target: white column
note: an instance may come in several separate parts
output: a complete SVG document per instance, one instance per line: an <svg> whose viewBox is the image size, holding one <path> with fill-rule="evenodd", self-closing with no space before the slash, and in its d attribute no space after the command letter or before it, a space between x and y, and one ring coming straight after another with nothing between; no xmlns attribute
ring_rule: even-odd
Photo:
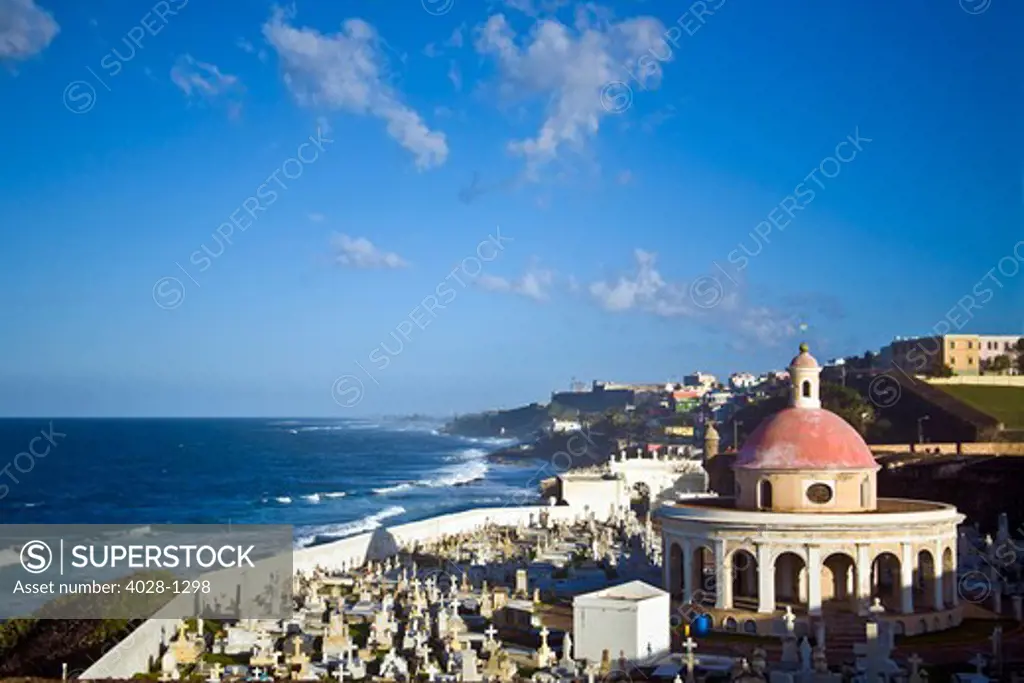
<svg viewBox="0 0 1024 683"><path fill-rule="evenodd" d="M944 571L942 557L942 552L943 548L941 540L937 540L934 545L933 554L934 577L933 594L933 609L937 610L941 610L945 608L945 602L943 586Z"/></svg>
<svg viewBox="0 0 1024 683"><path fill-rule="evenodd" d="M957 557L958 539L959 538L955 537L951 539L947 539L952 543L952 568L949 572L950 577L949 579L951 587L952 604L954 608L959 605L959 594Z"/></svg>
<svg viewBox="0 0 1024 683"><path fill-rule="evenodd" d="M772 549L770 543L757 543L758 578L758 613L771 613L775 611L775 570L772 560Z"/></svg>
<svg viewBox="0 0 1024 683"><path fill-rule="evenodd" d="M716 572L716 609L730 609L734 606L732 593L733 583L732 560L727 554L725 539L716 539L715 544Z"/></svg>
<svg viewBox="0 0 1024 683"><path fill-rule="evenodd" d="M900 609L902 613L907 614L913 613L913 585L914 563L915 558L912 547L910 543L901 543L900 574Z"/></svg>
<svg viewBox="0 0 1024 683"><path fill-rule="evenodd" d="M858 607L858 614L865 615L867 614L866 610L871 601L872 595L872 588L871 581L872 567L867 545L863 544L857 544L856 549L855 569L856 577L856 591L855 595Z"/></svg>
<svg viewBox="0 0 1024 683"><path fill-rule="evenodd" d="M662 552L663 574L663 588L673 596L676 587L672 585L671 579L672 561L670 549L672 545L669 537L664 534L662 536Z"/></svg>
<svg viewBox="0 0 1024 683"><path fill-rule="evenodd" d="M808 601L808 613L815 616L821 614L822 598L821 576L822 572L820 547L816 546L807 546Z"/></svg>
<svg viewBox="0 0 1024 683"><path fill-rule="evenodd" d="M693 584L692 547L689 538L684 538L681 545L682 555L682 603L688 603L691 599L694 587Z"/></svg>

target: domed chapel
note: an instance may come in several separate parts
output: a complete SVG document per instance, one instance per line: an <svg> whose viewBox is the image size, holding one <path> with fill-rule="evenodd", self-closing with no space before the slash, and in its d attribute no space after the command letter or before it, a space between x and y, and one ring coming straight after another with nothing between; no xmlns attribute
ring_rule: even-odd
<svg viewBox="0 0 1024 683"><path fill-rule="evenodd" d="M885 609L879 619L891 622L895 633L910 635L958 626L962 618L956 587L957 526L965 518L953 506L936 502L878 497L876 479L879 466L861 435L841 417L821 407L820 366L804 344L789 365L791 387L789 406L761 423L736 455L734 462L735 487L734 496L692 498L664 505L658 510L662 531L665 588L681 603L693 603L710 616L715 629L768 635L775 632L774 622L790 607L799 620L823 619L826 623L866 615L876 598Z"/></svg>

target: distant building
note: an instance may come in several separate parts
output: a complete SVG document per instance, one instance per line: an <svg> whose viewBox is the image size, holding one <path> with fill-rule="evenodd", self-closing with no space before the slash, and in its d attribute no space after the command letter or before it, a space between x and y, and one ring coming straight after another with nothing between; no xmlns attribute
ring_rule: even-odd
<svg viewBox="0 0 1024 683"><path fill-rule="evenodd" d="M1001 355L1005 355L1009 357L1011 361L1011 366L1007 374L1017 374L1016 366L1013 362L1016 354L1016 346L1023 337L1016 335L979 335L980 351L980 363L986 364Z"/></svg>
<svg viewBox="0 0 1024 683"><path fill-rule="evenodd" d="M683 385L686 387L702 387L707 390L713 388L717 383L717 378L713 375L698 371L690 375L685 376L683 380Z"/></svg>
<svg viewBox="0 0 1024 683"><path fill-rule="evenodd" d="M733 373L729 378L729 383L732 388L740 390L755 387L759 382L758 377L750 373L742 372L744 373Z"/></svg>
<svg viewBox="0 0 1024 683"><path fill-rule="evenodd" d="M967 375L976 375L980 374L981 348L980 335L960 334L911 338L897 338L881 351L880 358L891 359L892 364L908 372L920 374L935 374L944 366L951 368L954 374Z"/></svg>
<svg viewBox="0 0 1024 683"><path fill-rule="evenodd" d="M594 392L601 391L628 390L637 393L665 393L666 383L621 383L601 381L594 380L592 387Z"/></svg>
<svg viewBox="0 0 1024 683"><path fill-rule="evenodd" d="M561 419L553 418L549 428L552 433L567 433L582 431L582 426L581 421L569 419Z"/></svg>
<svg viewBox="0 0 1024 683"><path fill-rule="evenodd" d="M635 393L631 390L614 389L608 390L601 387L591 391L553 392L551 396L551 401L565 407L587 413L601 413L611 410L628 410L630 406L635 405Z"/></svg>

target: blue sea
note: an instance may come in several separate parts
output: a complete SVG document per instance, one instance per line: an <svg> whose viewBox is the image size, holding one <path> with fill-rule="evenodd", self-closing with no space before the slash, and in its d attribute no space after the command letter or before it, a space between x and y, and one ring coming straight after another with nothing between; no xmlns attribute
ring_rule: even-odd
<svg viewBox="0 0 1024 683"><path fill-rule="evenodd" d="M536 491L539 463L530 466L490 463L484 455L511 442L507 440L462 438L438 433L439 423L402 420L251 419L0 419L0 523L158 524L165 523L266 523L294 525L296 545L304 546L408 521L479 507L525 504ZM34 437L49 434L31 444L39 457L24 455Z"/></svg>

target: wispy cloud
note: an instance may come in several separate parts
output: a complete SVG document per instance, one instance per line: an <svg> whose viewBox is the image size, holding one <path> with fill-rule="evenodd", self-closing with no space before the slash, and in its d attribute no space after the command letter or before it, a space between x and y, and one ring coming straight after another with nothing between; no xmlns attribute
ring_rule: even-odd
<svg viewBox="0 0 1024 683"><path fill-rule="evenodd" d="M0 0L0 60L20 61L28 59L42 52L52 41L61 29L50 12L36 5L35 0Z"/></svg>
<svg viewBox="0 0 1024 683"><path fill-rule="evenodd" d="M187 53L177 59L170 73L171 81L191 100L204 100L210 103L224 103L232 117L236 117L241 111L241 103L239 98L244 89L238 77L224 73L215 65L199 61Z"/></svg>
<svg viewBox="0 0 1024 683"><path fill-rule="evenodd" d="M355 268L366 269L397 269L406 267L410 264L396 253L385 251L377 247L370 241L364 237L355 238L345 234L335 234L330 241L335 254L335 260L338 265Z"/></svg>
<svg viewBox="0 0 1024 683"><path fill-rule="evenodd" d="M536 21L529 35L521 40L503 14L494 15L477 28L475 45L478 53L495 58L501 70L500 91L506 98L534 97L546 105L545 119L535 137L508 142L508 150L526 159L527 175L535 180L540 169L557 158L564 147L582 149L590 139L598 133L602 118L610 114L602 103L602 91L608 83L622 78L621 66L663 45L664 25L654 17L639 17L615 23L602 16L593 17L594 7L589 5L577 14L575 25L571 28L552 17ZM518 0L507 3L533 17L537 11L535 3ZM658 71L649 74L648 84L654 88L661 76L656 63L651 66Z"/></svg>
<svg viewBox="0 0 1024 683"><path fill-rule="evenodd" d="M538 301L546 301L550 295L550 290L554 282L554 275L552 271L531 266L520 278L506 278L489 274L482 274L474 282L484 290L517 294Z"/></svg>
<svg viewBox="0 0 1024 683"><path fill-rule="evenodd" d="M604 310L615 313L631 311L649 314L664 318L688 318L703 326L763 345L775 346L797 334L799 322L796 315L786 314L769 306L751 305L741 300L737 291L726 293L705 276L687 284L668 281L657 268L657 255L638 248L634 252L635 268L630 272L611 279L591 283L588 288L589 295Z"/></svg>
<svg viewBox="0 0 1024 683"><path fill-rule="evenodd" d="M306 106L326 107L378 118L385 122L388 134L414 155L416 166L422 170L442 165L449 156L445 133L431 130L416 111L402 102L402 98L389 82L388 62L376 29L361 19L347 19L338 33L324 35L312 28L297 28L290 25L284 11L278 7L263 28L264 35L280 56L285 82L299 103Z"/></svg>
<svg viewBox="0 0 1024 683"><path fill-rule="evenodd" d="M246 53L256 55L261 62L266 62L268 57L266 50L262 48L258 48L255 46L248 40L244 38L238 38L235 43L237 47Z"/></svg>
<svg viewBox="0 0 1024 683"><path fill-rule="evenodd" d="M316 212L308 213L308 217L311 222L319 223L325 220L324 214Z"/></svg>

